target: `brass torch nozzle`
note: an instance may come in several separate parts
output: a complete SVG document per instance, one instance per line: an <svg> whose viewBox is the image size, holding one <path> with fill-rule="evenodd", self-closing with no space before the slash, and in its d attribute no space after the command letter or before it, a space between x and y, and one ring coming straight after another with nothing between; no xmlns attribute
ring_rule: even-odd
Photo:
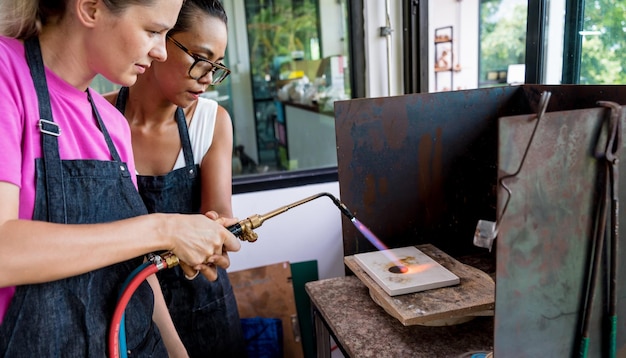
<svg viewBox="0 0 626 358"><path fill-rule="evenodd" d="M256 214L251 216L246 219L241 221L236 225L240 227L239 239L243 241L253 242L258 239L258 234L255 232L253 230L261 226L264 220L260 215Z"/></svg>
<svg viewBox="0 0 626 358"><path fill-rule="evenodd" d="M253 242L257 240L258 236L254 230L262 225L267 220L280 214L285 212L290 209L318 198L325 196L329 197L345 216L352 220L356 217L349 211L347 207L331 194L322 192L274 210L262 215L255 214L227 228L231 233L238 237L243 241ZM169 255L161 255L162 259L167 262L167 267L171 267L178 264L178 258L169 252Z"/></svg>
<svg viewBox="0 0 626 358"><path fill-rule="evenodd" d="M280 207L272 211L262 215L255 214L228 228L231 232L237 236L239 236L242 241L246 241L253 242L257 240L258 236L253 230L261 226L263 222L282 213L283 213L290 209L318 198L325 196L329 197L342 213L352 220L354 216L347 208L347 207L331 194L322 192L285 206Z"/></svg>

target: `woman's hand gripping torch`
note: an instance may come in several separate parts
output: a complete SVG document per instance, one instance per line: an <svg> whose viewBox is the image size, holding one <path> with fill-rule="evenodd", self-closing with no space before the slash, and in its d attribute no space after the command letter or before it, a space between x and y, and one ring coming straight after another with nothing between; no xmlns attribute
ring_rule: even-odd
<svg viewBox="0 0 626 358"><path fill-rule="evenodd" d="M123 327L123 317L125 309L132 295L141 282L151 275L161 270L173 267L180 264L178 257L169 251L159 255L150 255L147 261L133 272L123 286L123 290L114 314L109 335L109 355L113 358L117 358L121 356L125 356L126 350L125 342L126 344L125 333ZM242 241L255 242L258 236L254 229L258 228L267 220L285 212L290 209L323 196L329 197L345 216L354 222L355 218L345 205L332 195L328 193L323 192L279 208L262 215L255 214L226 228Z"/></svg>

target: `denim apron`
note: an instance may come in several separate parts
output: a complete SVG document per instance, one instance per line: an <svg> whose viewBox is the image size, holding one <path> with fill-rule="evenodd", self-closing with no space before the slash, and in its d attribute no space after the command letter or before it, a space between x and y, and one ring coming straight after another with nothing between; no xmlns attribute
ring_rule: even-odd
<svg viewBox="0 0 626 358"><path fill-rule="evenodd" d="M218 280L211 282L201 275L190 281L185 278L179 266L157 273L168 308L181 339L191 357L246 357L246 350L235 297L226 270L218 267ZM199 213L201 194L200 169L198 164L195 164L186 121L183 110L178 106L175 116L186 166L174 170L162 176L137 176L139 192L149 212L184 213L184 214ZM129 91L128 86L119 90L116 107L124 114Z"/></svg>
<svg viewBox="0 0 626 358"><path fill-rule="evenodd" d="M18 286L0 329L0 357L107 357L107 336L120 287L130 273L142 263L142 257L76 276L47 283ZM94 113L112 156L113 161L85 160L60 160L57 135L62 135L52 118L50 103L38 38L25 41L26 55L38 96L43 149L41 158L36 159L36 193L33 220L72 224L103 223L146 214L146 210L133 184L126 165L121 159L99 115L87 89L87 94ZM152 290L147 282L143 282L132 297L125 314L127 342L130 357L166 357L167 353L158 331L152 320L153 300Z"/></svg>

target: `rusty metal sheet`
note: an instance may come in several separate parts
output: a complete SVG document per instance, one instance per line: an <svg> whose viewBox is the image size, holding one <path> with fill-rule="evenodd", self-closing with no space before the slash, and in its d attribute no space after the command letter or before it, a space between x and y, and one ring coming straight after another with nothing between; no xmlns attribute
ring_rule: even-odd
<svg viewBox="0 0 626 358"><path fill-rule="evenodd" d="M430 242L447 253L471 249L471 241L477 220L482 217L493 217L495 213L496 145L496 117L514 113L517 108L507 108L502 104L523 101L516 88L504 87L483 91L465 91L430 94L418 94L384 98L353 100L335 103L339 182L341 199L353 212L359 220L367 226L389 247L400 247ZM373 250L371 246L346 219L343 223L344 255Z"/></svg>
<svg viewBox="0 0 626 358"><path fill-rule="evenodd" d="M593 154L603 123L608 115L608 109L596 107L589 109L546 113L539 124L521 171L517 176L505 182L513 193L501 223L496 245L496 302L494 355L500 357L569 357L578 355L578 336L588 263L591 235L598 188L597 177L598 161ZM516 172L535 124L534 114L500 118L499 123L499 177ZM589 357L608 356L600 349L607 343L602 321L606 287L599 283L593 309ZM626 281L626 260L621 258L619 270L618 308L618 356L626 356ZM499 189L498 199L500 207L506 198L504 190ZM621 243L619 257L626 258L626 245ZM621 209L619 222L626 223L626 211ZM620 190L620 202L626 202L626 190ZM626 237L626 224L621 224L620 237ZM626 174L626 160L620 163L620 171ZM626 159L626 153L623 144L618 156ZM626 120L626 110L620 120Z"/></svg>
<svg viewBox="0 0 626 358"><path fill-rule="evenodd" d="M478 219L495 220L497 168L497 117L536 113L541 91L548 90L553 93L547 112L594 107L597 100L626 101L626 86L533 85L435 93L413 94L392 97L357 99L335 102L335 110L339 183L341 200L390 248L430 243L454 256L477 252L471 243ZM374 249L348 219L341 218L345 256Z"/></svg>

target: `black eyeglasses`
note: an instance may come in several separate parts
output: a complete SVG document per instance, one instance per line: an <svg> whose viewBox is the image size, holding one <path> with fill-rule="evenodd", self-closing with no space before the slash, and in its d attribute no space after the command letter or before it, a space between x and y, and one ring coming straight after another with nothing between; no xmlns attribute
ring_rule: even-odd
<svg viewBox="0 0 626 358"><path fill-rule="evenodd" d="M183 45L173 38L169 36L166 37L178 47L194 59L193 63L189 69L188 73L191 78L198 80L210 73L212 73L212 79L211 84L216 85L222 82L231 72L228 68L221 64L213 62L207 59L194 54Z"/></svg>

